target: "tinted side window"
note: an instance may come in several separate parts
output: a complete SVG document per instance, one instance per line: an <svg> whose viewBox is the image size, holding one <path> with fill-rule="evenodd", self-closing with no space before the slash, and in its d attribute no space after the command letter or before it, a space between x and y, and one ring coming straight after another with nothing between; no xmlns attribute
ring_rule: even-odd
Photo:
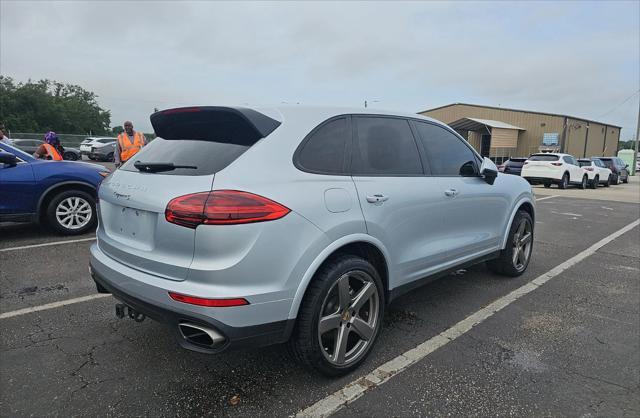
<svg viewBox="0 0 640 418"><path fill-rule="evenodd" d="M571 158L572 157L566 156L564 156L563 159L566 163L571 164L573 164L573 162Z"/></svg>
<svg viewBox="0 0 640 418"><path fill-rule="evenodd" d="M357 127L358 137L354 151L354 158L352 170L354 175L423 175L423 170L418 149L410 127L408 121L403 119L376 117L354 117Z"/></svg>
<svg viewBox="0 0 640 418"><path fill-rule="evenodd" d="M416 128L425 149L431 170L431 174L435 176L446 176L473 175L477 173L476 157L470 148L461 140L455 135L441 127L432 124L420 122L415 122Z"/></svg>
<svg viewBox="0 0 640 418"><path fill-rule="evenodd" d="M316 130L304 144L297 157L297 161L301 168L311 171L328 174L345 174L344 163L345 165L346 148L350 138L350 133L346 118L339 118L326 123Z"/></svg>

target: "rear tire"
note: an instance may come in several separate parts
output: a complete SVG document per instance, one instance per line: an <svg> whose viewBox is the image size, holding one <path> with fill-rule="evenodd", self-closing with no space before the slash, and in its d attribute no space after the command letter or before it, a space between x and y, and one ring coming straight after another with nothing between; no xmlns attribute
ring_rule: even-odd
<svg viewBox="0 0 640 418"><path fill-rule="evenodd" d="M604 183L604 187L610 187L611 183L611 175L609 175L606 182Z"/></svg>
<svg viewBox="0 0 640 418"><path fill-rule="evenodd" d="M621 181L625 184L627 184L629 182L628 175Z"/></svg>
<svg viewBox="0 0 640 418"><path fill-rule="evenodd" d="M47 224L54 230L60 234L67 235L81 235L96 226L97 219L95 199L89 194L83 191L77 190L67 190L53 197L47 208L46 217Z"/></svg>
<svg viewBox="0 0 640 418"><path fill-rule="evenodd" d="M66 160L72 161L76 161L78 158L76 154L72 152L67 152L63 154L63 159Z"/></svg>
<svg viewBox="0 0 640 418"><path fill-rule="evenodd" d="M530 261L533 248L534 231L532 217L525 211L521 210L516 213L509 232L506 247L500 253L498 258L486 262L487 267L492 271L498 274L511 277L515 277L519 276L525 272Z"/></svg>
<svg viewBox="0 0 640 418"><path fill-rule="evenodd" d="M542 185L544 185L544 188L549 188L551 187L551 183L550 182L546 182Z"/></svg>
<svg viewBox="0 0 640 418"><path fill-rule="evenodd" d="M569 177L567 173L565 173L562 177L562 178L558 186L561 189L566 189L568 185L569 181Z"/></svg>
<svg viewBox="0 0 640 418"><path fill-rule="evenodd" d="M365 360L372 348L381 329L385 306L384 289L378 273L371 263L357 256L345 255L327 263L317 272L306 291L299 310L296 325L288 347L297 361L328 376L338 376L347 374L356 369ZM363 302L358 306L358 296L363 296ZM341 338L344 344L340 344Z"/></svg>
<svg viewBox="0 0 640 418"><path fill-rule="evenodd" d="M590 188L593 189L597 189L599 182L599 177L597 174L592 182L590 182Z"/></svg>
<svg viewBox="0 0 640 418"><path fill-rule="evenodd" d="M110 162L114 162L114 153L109 153L106 157L106 161Z"/></svg>

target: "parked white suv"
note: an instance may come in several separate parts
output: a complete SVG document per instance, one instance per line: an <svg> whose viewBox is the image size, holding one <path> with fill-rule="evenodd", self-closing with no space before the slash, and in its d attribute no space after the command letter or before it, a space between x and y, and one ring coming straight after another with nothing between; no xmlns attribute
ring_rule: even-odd
<svg viewBox="0 0 640 418"><path fill-rule="evenodd" d="M536 205L529 184L518 176L499 174L494 163L480 155L452 129L437 121L417 115L355 109L295 107L263 109L219 107L195 107L171 109L153 114L150 120L158 137L102 182L99 192L99 224L96 243L91 248L91 272L100 292L110 292L123 303L117 307L116 315L141 320L146 316L168 324L184 347L211 354L243 345L253 346L289 342L297 360L331 376L354 370L368 355L379 333L387 303L425 283L467 265L486 261L489 268L500 274L516 277L525 271L532 255Z"/></svg>
<svg viewBox="0 0 640 418"><path fill-rule="evenodd" d="M587 171L583 169L573 155L558 153L543 153L531 155L524 164L520 175L532 184L543 184L546 188L550 187L553 183L557 184L559 188L564 189L570 184L578 185L582 189L587 188L588 178Z"/></svg>
<svg viewBox="0 0 640 418"><path fill-rule="evenodd" d="M589 185L592 189L596 189L599 184L609 187L611 183L612 171L606 167L602 161L596 158L589 159L579 159L578 162L580 166L586 170L588 177Z"/></svg>

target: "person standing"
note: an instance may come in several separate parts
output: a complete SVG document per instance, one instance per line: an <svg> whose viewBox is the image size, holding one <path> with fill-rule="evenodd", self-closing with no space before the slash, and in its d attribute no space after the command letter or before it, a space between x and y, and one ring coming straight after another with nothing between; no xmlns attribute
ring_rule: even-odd
<svg viewBox="0 0 640 418"><path fill-rule="evenodd" d="M37 148L33 155L35 158L53 160L58 161L62 161L64 157L62 157L64 150L61 145L58 137L56 133L52 131L50 131L45 134L44 140L45 142Z"/></svg>
<svg viewBox="0 0 640 418"><path fill-rule="evenodd" d="M0 124L0 142L10 145L14 144L13 143L13 141L9 138L6 135L7 132L5 127L4 124Z"/></svg>
<svg viewBox="0 0 640 418"><path fill-rule="evenodd" d="M116 150L114 154L114 158L116 167L119 167L140 151L146 144L146 139L143 133L134 131L132 121L125 121L123 126L125 131L118 136L116 143Z"/></svg>

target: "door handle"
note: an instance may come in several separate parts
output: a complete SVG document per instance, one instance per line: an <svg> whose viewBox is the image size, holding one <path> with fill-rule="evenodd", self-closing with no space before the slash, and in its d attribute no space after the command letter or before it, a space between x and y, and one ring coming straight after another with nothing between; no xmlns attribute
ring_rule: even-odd
<svg viewBox="0 0 640 418"><path fill-rule="evenodd" d="M455 197L458 193L459 192L455 189L451 188L444 191L444 194L449 197Z"/></svg>
<svg viewBox="0 0 640 418"><path fill-rule="evenodd" d="M367 202L372 203L381 203L386 201L390 198L389 197L381 194L374 194L376 195L366 197Z"/></svg>

